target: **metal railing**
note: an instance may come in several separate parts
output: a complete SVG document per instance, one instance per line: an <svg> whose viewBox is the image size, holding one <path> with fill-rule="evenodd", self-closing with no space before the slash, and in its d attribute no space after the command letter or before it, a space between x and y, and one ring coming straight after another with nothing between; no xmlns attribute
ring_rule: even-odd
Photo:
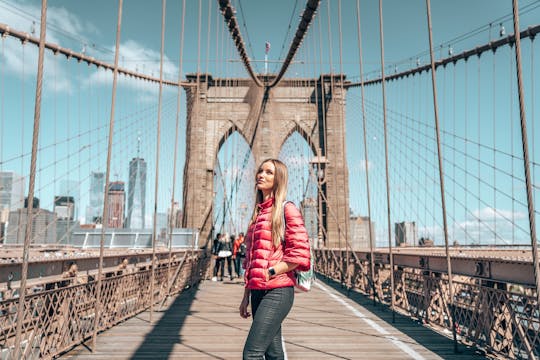
<svg viewBox="0 0 540 360"><path fill-rule="evenodd" d="M394 257L394 309L435 329L451 335L454 326L458 341L468 345L473 345L487 353L503 358L522 359L537 359L540 355L540 311L533 277L522 277L522 272L532 273L533 260L507 256L513 251L487 256L492 251L484 251L484 256L479 256L478 251L472 250L470 256L466 256L467 250L457 252L451 256L453 273L452 284L454 292L450 292L448 274L442 270L433 271L438 262L444 265L440 254L431 254L426 248L423 252L411 251L407 256L397 253ZM344 250L315 250L316 271L342 284L348 288L365 294L386 305L391 303L391 291L389 253L378 248L373 260L375 272L372 277L369 251L355 251L348 259ZM523 253L517 250L515 255ZM448 298L453 293L453 299Z"/></svg>
<svg viewBox="0 0 540 360"><path fill-rule="evenodd" d="M142 264L133 267L106 269L101 282L100 315L96 322L95 316L97 283L95 276L87 275L69 277L46 283L41 287L34 286L27 290L27 295L24 300L24 316L22 322L22 334L20 343L16 344L18 298L8 299L0 302L0 359L13 359L16 346L20 349L19 354L25 359L49 359L91 338L96 325L98 331L103 331L145 310L150 307L150 299L154 299L154 304L163 303L168 296L179 293L186 287L198 283L208 262L202 250L186 250L183 257L175 257L171 263L167 260L155 261L154 294L150 294L150 283L152 263Z"/></svg>

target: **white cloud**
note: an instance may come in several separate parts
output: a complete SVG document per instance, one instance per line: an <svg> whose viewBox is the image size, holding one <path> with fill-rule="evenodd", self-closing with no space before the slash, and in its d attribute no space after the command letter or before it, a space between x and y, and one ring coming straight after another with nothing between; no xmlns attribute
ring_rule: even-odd
<svg viewBox="0 0 540 360"><path fill-rule="evenodd" d="M8 38L4 43L4 48L2 54L2 66L6 66L8 72L26 80L35 79L37 73L38 53L38 47L30 43L23 45L18 39ZM83 21L63 7L49 6L47 12L47 42L61 44L58 30L61 29L62 33L67 33L73 39L80 39L83 43L85 36L97 33L98 29L90 23ZM40 6L24 2L15 4L3 5L0 14L0 22L4 22L13 29L29 33L33 37L39 37L40 27L39 19L41 10ZM67 72L61 68L66 62L65 57L60 61L50 52L46 50L44 62L44 84L46 92L70 92L73 87L73 80L68 77ZM73 49L78 52L81 49Z"/></svg>
<svg viewBox="0 0 540 360"><path fill-rule="evenodd" d="M520 220L525 218L528 216L522 212L514 212L506 210L501 209L497 209L490 207L485 207L479 210L475 210L473 213L474 218L482 221L486 221L505 220L512 221L512 219L516 220Z"/></svg>
<svg viewBox="0 0 540 360"><path fill-rule="evenodd" d="M147 48L133 40L129 40L119 46L120 55L119 66L126 69L159 78L160 66L159 59L161 55L157 52ZM137 90L140 101L155 102L158 97L149 95L151 94L156 95L159 88L157 83L121 76L117 85ZM87 84L108 85L112 84L112 72L108 70L106 76L100 75L98 70L95 70L87 80ZM173 78L170 74L178 74L178 67L164 55L163 66L164 79L172 79L176 80L176 77ZM177 91L176 89L172 90L171 86L164 86L164 92ZM128 61L124 62L123 59L137 59L137 61ZM114 52L114 47L111 47L111 51Z"/></svg>

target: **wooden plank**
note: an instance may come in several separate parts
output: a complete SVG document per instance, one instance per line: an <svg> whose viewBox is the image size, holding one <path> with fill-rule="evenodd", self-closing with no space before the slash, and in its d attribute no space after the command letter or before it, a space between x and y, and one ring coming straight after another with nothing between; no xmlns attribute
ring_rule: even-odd
<svg viewBox="0 0 540 360"><path fill-rule="evenodd" d="M350 299L340 293L340 289L318 281L318 285L309 293L296 294L295 303L283 326L283 335L288 359L404 359L413 357L420 359L479 359L483 357L460 345L461 354L454 354L451 340L430 330L408 318L397 315L395 324L391 322L391 312L381 305L373 306L369 300L354 292ZM219 282L204 281L197 289L191 289L170 301L163 310L154 313L154 324L149 324L149 312L143 313L99 335L96 352L92 353L84 346L78 346L62 357L70 359L241 359L245 339L252 320L242 319L238 313L238 306L243 293L243 286L240 280Z"/></svg>

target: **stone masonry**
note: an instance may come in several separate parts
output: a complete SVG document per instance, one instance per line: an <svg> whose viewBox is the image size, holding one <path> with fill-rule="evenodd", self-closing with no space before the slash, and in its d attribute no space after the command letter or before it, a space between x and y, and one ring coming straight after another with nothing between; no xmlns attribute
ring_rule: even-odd
<svg viewBox="0 0 540 360"><path fill-rule="evenodd" d="M289 136L296 131L307 141L315 156L324 155L328 161L322 181L322 194L319 194L325 246L329 248L345 247L348 235L349 201L348 172L345 147L345 101L346 89L342 86L343 78L338 75L323 75L319 79L283 80L276 88L260 87L249 79L213 79L209 74L187 75L190 85L185 87L187 96L186 160L184 171L184 208L183 227L200 229L200 246L205 245L210 240L212 223L214 167L219 149L229 135L236 131L246 140L250 147L257 166L263 159L271 157L277 158L282 146ZM269 75L260 79L267 85L272 79Z"/></svg>

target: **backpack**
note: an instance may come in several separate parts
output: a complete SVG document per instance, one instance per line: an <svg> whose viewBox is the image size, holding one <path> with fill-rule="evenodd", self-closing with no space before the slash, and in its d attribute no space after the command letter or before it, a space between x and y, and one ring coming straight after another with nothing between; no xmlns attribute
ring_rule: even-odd
<svg viewBox="0 0 540 360"><path fill-rule="evenodd" d="M304 271L300 271L294 270L295 280L295 290L298 290L300 292L306 292L310 290L313 283L314 283L315 279L314 265L313 258L314 260L312 244L308 237L308 239L310 250L310 266L309 270ZM285 210L285 206L289 201L284 201L283 204L282 214L283 234L283 241L285 244L285 231L286 227Z"/></svg>
<svg viewBox="0 0 540 360"><path fill-rule="evenodd" d="M238 252L239 256L243 257L246 256L246 251L247 247L243 241L239 246Z"/></svg>

